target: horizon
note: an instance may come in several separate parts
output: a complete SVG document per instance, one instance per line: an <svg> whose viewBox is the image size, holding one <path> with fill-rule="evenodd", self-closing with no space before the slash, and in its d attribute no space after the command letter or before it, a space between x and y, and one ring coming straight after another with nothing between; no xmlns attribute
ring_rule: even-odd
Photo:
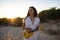
<svg viewBox="0 0 60 40"><path fill-rule="evenodd" d="M28 10L30 6L34 6L37 10L37 13L41 12L42 10L46 10L51 8L54 7L60 8L60 4L59 6L60 0L0 0L0 18L14 18L19 17L23 18L26 17Z"/></svg>

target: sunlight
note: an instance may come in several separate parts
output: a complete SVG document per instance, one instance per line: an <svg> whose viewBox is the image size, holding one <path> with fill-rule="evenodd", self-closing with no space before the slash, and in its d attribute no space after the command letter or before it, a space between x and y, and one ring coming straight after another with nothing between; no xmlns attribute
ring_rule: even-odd
<svg viewBox="0 0 60 40"><path fill-rule="evenodd" d="M21 6L12 5L8 5L8 6L3 7L1 16L4 17L8 18L12 18L21 17L22 18L26 16L26 12L28 11Z"/></svg>
<svg viewBox="0 0 60 40"><path fill-rule="evenodd" d="M15 19L13 18L11 18L11 23L13 23Z"/></svg>

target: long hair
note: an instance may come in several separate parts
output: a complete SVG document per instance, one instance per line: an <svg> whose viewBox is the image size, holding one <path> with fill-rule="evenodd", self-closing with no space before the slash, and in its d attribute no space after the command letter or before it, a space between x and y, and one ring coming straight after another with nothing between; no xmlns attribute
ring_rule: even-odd
<svg viewBox="0 0 60 40"><path fill-rule="evenodd" d="M28 8L32 8L34 11L34 17L37 17L37 11L35 7L31 6ZM27 15L25 19L29 16L29 11L28 11Z"/></svg>

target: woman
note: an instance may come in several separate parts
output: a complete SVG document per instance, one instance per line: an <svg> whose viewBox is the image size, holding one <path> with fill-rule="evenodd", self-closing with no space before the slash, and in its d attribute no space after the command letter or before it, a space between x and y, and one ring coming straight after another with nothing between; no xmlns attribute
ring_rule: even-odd
<svg viewBox="0 0 60 40"><path fill-rule="evenodd" d="M38 29L40 21L40 20L37 16L37 12L36 7L35 9L32 5L31 7L29 7L28 13L26 19L25 17L24 21L22 25L23 29L28 31L29 32L33 32L33 36L32 34L29 38L26 39L25 37L24 40L37 40L38 36L38 31L39 33Z"/></svg>

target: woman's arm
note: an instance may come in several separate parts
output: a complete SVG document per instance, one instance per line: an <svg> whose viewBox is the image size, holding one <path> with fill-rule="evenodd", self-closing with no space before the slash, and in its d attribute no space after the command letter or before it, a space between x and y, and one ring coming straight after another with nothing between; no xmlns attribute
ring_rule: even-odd
<svg viewBox="0 0 60 40"><path fill-rule="evenodd" d="M25 20L23 20L22 25L22 26L24 30L28 30L30 33L32 31L31 28L27 28L29 27L25 28Z"/></svg>
<svg viewBox="0 0 60 40"><path fill-rule="evenodd" d="M39 25L38 27L35 28L37 29L32 30L33 32L38 30L39 29Z"/></svg>
<svg viewBox="0 0 60 40"><path fill-rule="evenodd" d="M39 30L40 23L40 19L38 20L39 22L38 21L37 26L35 30L32 31L35 31Z"/></svg>
<svg viewBox="0 0 60 40"><path fill-rule="evenodd" d="M25 29L25 20L23 20L22 25L23 29Z"/></svg>

